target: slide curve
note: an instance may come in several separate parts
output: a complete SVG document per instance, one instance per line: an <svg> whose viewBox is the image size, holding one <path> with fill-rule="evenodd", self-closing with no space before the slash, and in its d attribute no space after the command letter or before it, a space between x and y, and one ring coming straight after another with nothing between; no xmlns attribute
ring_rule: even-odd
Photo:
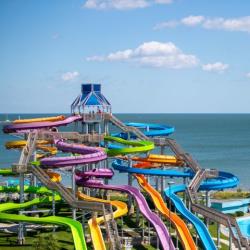
<svg viewBox="0 0 250 250"><path fill-rule="evenodd" d="M35 122L27 123L15 124L5 125L3 129L4 133L12 133L19 132L25 130L40 129L47 128L47 129L55 127L64 126L65 126L73 122L81 120L83 118L79 115L75 115L77 116L72 116L68 117L63 120L59 121L53 121Z"/></svg>
<svg viewBox="0 0 250 250"><path fill-rule="evenodd" d="M163 249L166 250L171 249L169 250L174 250L175 248L173 244L172 240L167 229L165 225L157 215L151 211L144 197L141 193L137 188L126 185L114 186L116 185L107 185L103 184L103 182L95 180L87 180L82 179L77 181L77 184L85 187L102 189L113 190L123 192L125 192L131 195L136 201L141 212L144 216L154 227L156 231L160 241ZM166 244L168 241L170 245Z"/></svg>
<svg viewBox="0 0 250 250"><path fill-rule="evenodd" d="M28 202L23 203L19 204L17 203L8 203L0 204L0 220L7 221L28 222L42 224L53 224L66 226L70 227L72 234L74 242L75 248L81 250L87 250L87 248L83 232L81 223L72 219L64 217L54 216L43 217L39 218L35 217L31 217L23 215L19 215L13 214L3 213L4 211L17 210L29 207L35 205L46 203L52 203L52 197L43 197L41 198L36 198ZM51 191L44 187L42 191L41 188L31 187L25 187L25 192L31 191L36 193L36 190L39 190L39 194L44 193L49 194ZM18 187L12 188L4 187L0 187L0 190L5 192L9 191L13 192L14 190L18 191ZM59 200L61 199L59 195L55 195L55 200Z"/></svg>

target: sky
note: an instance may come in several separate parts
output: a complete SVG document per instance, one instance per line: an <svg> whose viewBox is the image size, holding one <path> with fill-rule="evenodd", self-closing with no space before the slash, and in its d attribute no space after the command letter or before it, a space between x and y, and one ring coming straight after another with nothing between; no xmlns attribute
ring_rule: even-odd
<svg viewBox="0 0 250 250"><path fill-rule="evenodd" d="M119 113L250 113L249 97L250 93L250 0L212 0L208 1L192 0L49 0L38 1L0 0L0 54L1 58L0 77L0 113L61 113L70 112L70 105L79 93L81 83L102 83L102 92L111 103L114 112Z"/></svg>

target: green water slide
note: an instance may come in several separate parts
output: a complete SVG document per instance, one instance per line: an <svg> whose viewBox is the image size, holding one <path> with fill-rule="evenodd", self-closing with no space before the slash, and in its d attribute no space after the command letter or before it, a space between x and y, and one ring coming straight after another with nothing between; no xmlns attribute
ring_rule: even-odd
<svg viewBox="0 0 250 250"><path fill-rule="evenodd" d="M45 187L44 186L38 187L31 186L25 185L24 188L24 192L29 193L39 194L43 194L52 195L52 191ZM0 186L0 192L4 192L8 193L15 192L20 192L20 186Z"/></svg>
<svg viewBox="0 0 250 250"><path fill-rule="evenodd" d="M0 169L0 175L7 176L14 175L18 175L13 173L11 168L8 169Z"/></svg>
<svg viewBox="0 0 250 250"><path fill-rule="evenodd" d="M139 141L135 141L125 140L121 138L109 136L105 136L104 139L105 142L113 142L128 146L130 147L112 147L107 150L107 154L110 156L123 155L133 153L141 153L149 151L153 149L154 149L154 143L150 141L142 141L144 140Z"/></svg>
<svg viewBox="0 0 250 250"><path fill-rule="evenodd" d="M70 227L72 234L74 242L75 248L81 250L87 250L87 248L85 240L81 223L72 219L63 217L55 216L50 216L38 218L36 217L29 217L24 215L20 215L4 213L2 212L6 211L22 209L35 205L47 203L51 203L53 198L50 196L45 197L37 198L30 201L23 203L8 203L0 204L0 220L9 221L24 222L28 222L40 224L53 224L66 226ZM52 194L51 191L44 187L31 187L25 186L25 192L37 193L44 194ZM19 187L4 187L0 186L0 192L17 192L19 189ZM55 195L54 198L57 201L62 199L59 195Z"/></svg>

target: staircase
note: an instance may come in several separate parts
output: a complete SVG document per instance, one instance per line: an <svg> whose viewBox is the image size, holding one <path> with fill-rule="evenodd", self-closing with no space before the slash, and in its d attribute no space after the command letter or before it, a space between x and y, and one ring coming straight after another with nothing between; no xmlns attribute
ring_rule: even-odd
<svg viewBox="0 0 250 250"><path fill-rule="evenodd" d="M38 136L37 132L32 132L30 133L29 133L27 141L25 146L22 150L21 154L18 165L25 165L27 166L34 151L35 150L37 137Z"/></svg>
<svg viewBox="0 0 250 250"><path fill-rule="evenodd" d="M139 138L139 139L144 140L149 140L149 138L142 132L137 128L129 126L127 126L121 121L116 117L112 115L108 115L110 116L108 117L110 122L121 129L123 131L128 133L131 132Z"/></svg>
<svg viewBox="0 0 250 250"><path fill-rule="evenodd" d="M30 164L29 166L28 164L28 171L32 172L46 187L59 193L61 196L71 207L85 210L90 211L95 211L102 212L103 210L103 204L96 202L92 202L78 201L70 191L60 183L52 182L48 174L38 166L35 166Z"/></svg>
<svg viewBox="0 0 250 250"><path fill-rule="evenodd" d="M192 211L196 212L213 221L215 221L229 228L229 231L232 236L234 244L240 249L243 249L243 247L248 250L250 249L249 243L247 238L243 236L241 232L237 222L235 218L231 216L222 213L214 209L204 206L204 205L192 203Z"/></svg>
<svg viewBox="0 0 250 250"><path fill-rule="evenodd" d="M114 221L112 205L110 203L110 207L105 211L105 208L103 211L105 223L106 230L110 244L110 249L113 250L122 250L121 240L118 233L117 225L115 219Z"/></svg>
<svg viewBox="0 0 250 250"><path fill-rule="evenodd" d="M250 250L250 243L247 238L243 236L235 218L222 213L214 209L205 206L198 203L198 199L197 192L201 183L203 179L208 178L213 178L218 176L218 171L210 169L202 169L198 162L195 161L190 154L186 153L176 142L175 140L168 138L153 138L152 141L165 146L169 146L171 150L175 153L175 155L194 171L195 175L187 189L187 193L190 199L191 203L192 210L204 216L205 217L224 225L229 228L229 231L232 236L233 240L235 244L239 249L243 249ZM115 125L125 132L133 132L139 139L144 140L149 140L149 138L143 134L140 130L134 127L129 127L127 126L114 116L109 116L109 120Z"/></svg>
<svg viewBox="0 0 250 250"><path fill-rule="evenodd" d="M206 175L206 171L205 169L201 169L199 170L198 170L190 183L188 187L188 189L192 192L197 192L201 183L204 178L205 180Z"/></svg>

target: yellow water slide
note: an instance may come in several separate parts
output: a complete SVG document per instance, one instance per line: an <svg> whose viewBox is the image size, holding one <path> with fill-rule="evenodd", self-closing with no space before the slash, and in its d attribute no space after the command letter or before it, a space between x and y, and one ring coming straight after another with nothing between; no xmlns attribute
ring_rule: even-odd
<svg viewBox="0 0 250 250"><path fill-rule="evenodd" d="M16 124L26 123L41 122L50 122L61 121L65 119L65 116L61 115L59 116L50 117L38 118L26 119L22 119L14 120L13 123Z"/></svg>
<svg viewBox="0 0 250 250"><path fill-rule="evenodd" d="M136 177L139 184L151 197L156 207L160 212L163 216L165 216L168 220L171 219L171 221L175 227L177 231L179 238L180 239L185 250L195 250L199 249L197 248L189 230L186 225L184 221L176 214L170 211L166 206L159 192L156 190L149 184L144 176L139 174L135 174L135 178Z"/></svg>
<svg viewBox="0 0 250 250"><path fill-rule="evenodd" d="M57 148L55 147L49 146L47 145L52 143L51 142L46 140L37 140L36 145L37 149L39 149L45 152L47 152L51 155L53 155L57 154ZM5 144L5 147L8 149L17 149L22 148L26 145L27 141L25 140L19 140L15 141L10 141ZM44 155L45 154L41 154L37 153L36 157L39 159L43 157Z"/></svg>
<svg viewBox="0 0 250 250"><path fill-rule="evenodd" d="M95 250L106 250L106 248L104 240L99 225L103 223L104 223L105 219L104 216L100 216L102 217L93 218L88 221L88 223L90 230L93 246ZM78 197L81 199L88 201L93 201L105 203L110 204L115 207L116 207L116 211L113 214L113 218L115 219L124 215L127 214L128 211L126 203L119 201L113 201L100 199L98 198L90 197L80 192L78 192ZM106 216L106 220L110 218L110 214Z"/></svg>

